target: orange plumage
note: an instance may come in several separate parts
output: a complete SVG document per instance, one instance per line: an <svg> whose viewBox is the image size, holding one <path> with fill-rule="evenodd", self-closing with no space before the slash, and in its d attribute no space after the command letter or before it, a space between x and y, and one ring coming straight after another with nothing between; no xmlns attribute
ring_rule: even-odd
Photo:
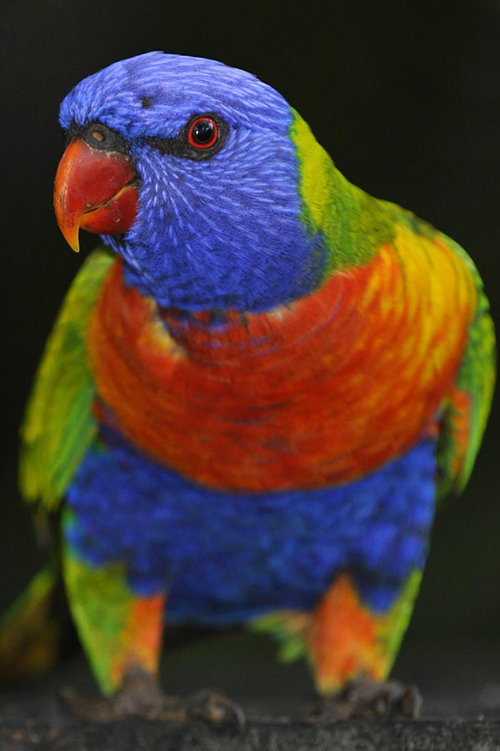
<svg viewBox="0 0 500 751"><path fill-rule="evenodd" d="M474 312L475 289L467 270L444 243L418 238L401 227L396 248L386 244L371 263L332 276L315 294L266 314L249 314L243 322L237 314L229 314L218 335L194 317L187 331L169 314L170 335L165 325L166 315L151 301L123 284L120 261L116 261L105 283L89 327L91 367L106 417L137 445L186 476L213 487L246 491L320 487L357 478L410 447L432 423L442 401L447 397L464 350L467 328ZM431 265L452 283L426 287Z"/></svg>

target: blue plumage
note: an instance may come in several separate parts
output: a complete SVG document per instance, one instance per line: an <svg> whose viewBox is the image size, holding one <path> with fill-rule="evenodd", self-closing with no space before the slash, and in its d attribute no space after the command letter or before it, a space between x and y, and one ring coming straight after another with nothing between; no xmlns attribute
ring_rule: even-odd
<svg viewBox="0 0 500 751"><path fill-rule="evenodd" d="M168 622L188 621L212 627L240 623L267 612L282 609L311 609L341 569L348 568L364 599L377 613L388 609L414 566L423 569L434 508L435 448L433 440L423 440L407 454L361 480L345 486L308 491L290 491L274 493L230 494L202 487L161 466L148 461L115 434L106 433L106 441L113 447L105 450L96 445L87 456L68 492L68 504L75 514L68 532L70 542L84 559L95 564L126 560L129 584L136 593L149 596L168 587Z"/></svg>
<svg viewBox="0 0 500 751"><path fill-rule="evenodd" d="M443 235L396 206L370 197L343 178L302 119L277 92L250 74L205 59L151 53L117 63L78 84L61 105L61 121L70 141L56 173L55 212L64 236L77 251L79 228L100 233L119 257L112 263L104 253L93 254L73 285L47 348L24 427L23 492L49 514L58 509L63 521L61 562L70 609L102 691L113 695L110 713L158 711L157 673L165 606L169 622L225 627L284 611L261 624L282 641L287 656L308 655L320 694L339 698L342 716L358 681L363 683L362 713L394 701L394 689L384 685L409 618L425 562L438 482L463 486L472 467L489 406L493 372L470 365L490 358L493 338L479 279L464 253ZM416 714L419 702L403 692L404 713ZM372 698L366 692L366 678L374 682ZM136 691L138 674L145 691Z"/></svg>
<svg viewBox="0 0 500 751"><path fill-rule="evenodd" d="M296 149L289 135L294 113L279 93L250 74L213 61L152 52L137 59L121 61L79 83L61 104L60 121L65 129L98 121L124 135L141 184L138 214L130 231L124 237L107 235L102 238L124 257L126 281L165 307L173 306L192 311L221 307L256 312L306 295L318 286L324 273L327 252L322 236L312 236L301 219L303 201L299 193L299 167ZM230 127L223 150L204 162L159 152L157 145L148 145L148 139L175 138L193 115L215 111Z"/></svg>

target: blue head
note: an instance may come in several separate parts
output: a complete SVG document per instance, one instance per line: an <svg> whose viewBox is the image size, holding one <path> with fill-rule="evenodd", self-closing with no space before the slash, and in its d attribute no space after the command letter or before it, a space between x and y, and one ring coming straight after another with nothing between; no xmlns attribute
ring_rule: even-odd
<svg viewBox="0 0 500 751"><path fill-rule="evenodd" d="M305 295L319 284L325 262L320 240L310 234L301 218L302 202L299 193L299 166L295 147L289 133L295 114L281 95L252 75L210 60L152 52L119 62L81 81L63 101L60 113L61 125L70 132L83 132L89 125L102 124L114 149L125 149L138 175L138 211L127 233L102 236L124 259L126 280L165 307L173 306L190 311L214 308L260 311ZM213 120L218 134L213 146L205 147L213 124L204 120L194 135L205 140L205 144L193 144L193 118L208 114Z"/></svg>

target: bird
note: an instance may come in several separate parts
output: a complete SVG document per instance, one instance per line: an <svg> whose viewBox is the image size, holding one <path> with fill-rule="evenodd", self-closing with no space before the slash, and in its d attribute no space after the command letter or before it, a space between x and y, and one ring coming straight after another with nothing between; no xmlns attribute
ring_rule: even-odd
<svg viewBox="0 0 500 751"><path fill-rule="evenodd" d="M481 278L469 256L457 243L406 209L369 195L343 177L301 116L274 88L247 72L204 58L152 52L116 62L79 82L61 103L60 121L68 143L57 170L54 197L56 219L68 244L78 252L80 229L100 235L102 245L88 255L67 294L44 353L22 427L21 489L39 528L52 530L53 558L4 622L11 630L48 597L60 576L75 627L111 717L150 711L169 702L157 684L164 623L216 628L242 626L270 634L283 661L306 658L320 700L340 716L396 711L417 715L417 693L390 680L391 669L410 619L424 569L435 512L445 498L461 493L469 479L487 421L495 380L495 334ZM219 716L225 698L213 699L211 717Z"/></svg>

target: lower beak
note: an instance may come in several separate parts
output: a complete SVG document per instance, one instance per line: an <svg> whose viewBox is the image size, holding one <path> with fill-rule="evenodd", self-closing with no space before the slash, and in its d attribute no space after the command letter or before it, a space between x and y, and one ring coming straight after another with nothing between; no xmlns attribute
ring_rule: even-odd
<svg viewBox="0 0 500 751"><path fill-rule="evenodd" d="M137 177L129 155L118 152L109 152L93 149L83 140L76 138L69 145L61 158L55 178L54 205L58 225L73 251L79 252L79 228L101 234L118 234L126 232L130 229L136 215L138 196L135 181Z"/></svg>

